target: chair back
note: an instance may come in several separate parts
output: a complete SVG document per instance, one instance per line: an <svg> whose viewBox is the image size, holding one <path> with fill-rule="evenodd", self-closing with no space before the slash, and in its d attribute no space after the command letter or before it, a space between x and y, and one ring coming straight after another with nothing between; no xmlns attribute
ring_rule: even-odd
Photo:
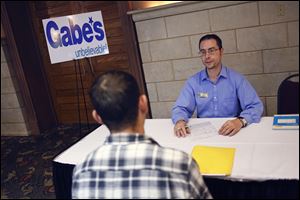
<svg viewBox="0 0 300 200"><path fill-rule="evenodd" d="M284 79L281 83L278 89L277 98L277 114L298 114L299 112L299 74L293 74ZM298 77L297 82L290 80L295 77Z"/></svg>

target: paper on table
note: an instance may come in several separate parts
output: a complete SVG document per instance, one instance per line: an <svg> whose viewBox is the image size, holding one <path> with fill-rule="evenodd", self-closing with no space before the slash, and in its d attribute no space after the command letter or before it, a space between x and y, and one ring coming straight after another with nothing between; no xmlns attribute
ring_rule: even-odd
<svg viewBox="0 0 300 200"><path fill-rule="evenodd" d="M213 126L211 122L205 121L207 122L196 123L198 124L193 124L189 126L191 133L189 137L190 137L190 139L194 140L206 138L216 136L218 135L217 129Z"/></svg>
<svg viewBox="0 0 300 200"><path fill-rule="evenodd" d="M192 151L192 156L196 161L200 169L201 174L206 175L230 175L232 170L234 159L235 152L235 148L216 147L206 146L201 146L199 145L194 147Z"/></svg>

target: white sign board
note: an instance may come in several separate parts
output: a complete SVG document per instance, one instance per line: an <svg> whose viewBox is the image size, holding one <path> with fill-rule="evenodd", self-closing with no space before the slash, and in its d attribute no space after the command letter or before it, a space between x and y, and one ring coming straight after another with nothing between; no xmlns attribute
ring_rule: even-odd
<svg viewBox="0 0 300 200"><path fill-rule="evenodd" d="M42 20L47 44L51 62L52 64L66 61L73 60L81 59L86 57L90 57L107 54L109 53L107 41L101 11L96 11L94 12L86 13L75 15L66 16L62 17L52 18Z"/></svg>

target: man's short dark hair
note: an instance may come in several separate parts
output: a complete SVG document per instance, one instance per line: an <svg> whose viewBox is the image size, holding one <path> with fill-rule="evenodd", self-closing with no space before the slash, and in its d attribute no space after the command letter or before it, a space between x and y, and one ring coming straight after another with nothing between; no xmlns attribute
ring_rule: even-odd
<svg viewBox="0 0 300 200"><path fill-rule="evenodd" d="M94 82L91 88L90 93L91 100L94 107L98 114L101 118L104 124L112 131L119 131L123 129L128 126L134 126L137 120L138 110L138 106L139 98L140 94L138 85L134 77L126 72L120 71L109 71L99 76Z"/></svg>
<svg viewBox="0 0 300 200"><path fill-rule="evenodd" d="M199 41L199 48L200 50L200 45L202 41L212 39L216 40L217 44L220 49L222 48L222 41L219 36L218 36L215 34L209 34L205 35L202 37L201 38Z"/></svg>

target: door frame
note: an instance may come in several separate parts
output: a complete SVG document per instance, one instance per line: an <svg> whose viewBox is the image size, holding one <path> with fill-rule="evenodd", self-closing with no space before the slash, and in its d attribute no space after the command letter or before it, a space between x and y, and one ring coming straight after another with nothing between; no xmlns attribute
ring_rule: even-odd
<svg viewBox="0 0 300 200"><path fill-rule="evenodd" d="M34 37L33 26L31 21L31 17L28 6L28 2L1 1L1 22L3 26L3 30L5 34L5 38L7 42L8 53L11 58L8 63L9 69L13 71L16 77L16 84L21 96L23 103L23 113L28 132L32 135L38 135L42 132L58 126L56 115L52 104L47 81L40 57L41 57L37 49L37 44Z"/></svg>

